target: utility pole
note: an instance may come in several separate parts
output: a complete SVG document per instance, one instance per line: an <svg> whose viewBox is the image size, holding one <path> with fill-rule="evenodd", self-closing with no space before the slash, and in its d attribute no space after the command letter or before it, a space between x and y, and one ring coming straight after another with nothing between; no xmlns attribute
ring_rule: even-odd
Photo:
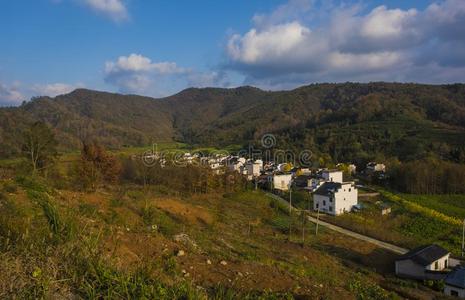
<svg viewBox="0 0 465 300"><path fill-rule="evenodd" d="M319 218L319 212L320 210L318 205L317 216L317 220L316 224L315 235L319 234L318 233Z"/></svg>
<svg viewBox="0 0 465 300"><path fill-rule="evenodd" d="M292 208L292 180L289 185L289 213L291 216Z"/></svg>
<svg viewBox="0 0 465 300"><path fill-rule="evenodd" d="M463 219L462 232L462 258L463 256L463 251L465 247L465 219Z"/></svg>
<svg viewBox="0 0 465 300"><path fill-rule="evenodd" d="M305 224L306 214L305 210L301 210L302 218L302 247L304 247L305 243Z"/></svg>
<svg viewBox="0 0 465 300"><path fill-rule="evenodd" d="M292 179L289 183L289 241L291 241L291 237L292 215Z"/></svg>

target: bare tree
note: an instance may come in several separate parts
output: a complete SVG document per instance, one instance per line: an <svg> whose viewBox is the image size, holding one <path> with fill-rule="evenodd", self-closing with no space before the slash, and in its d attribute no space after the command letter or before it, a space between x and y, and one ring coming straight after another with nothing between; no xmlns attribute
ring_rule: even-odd
<svg viewBox="0 0 465 300"><path fill-rule="evenodd" d="M23 134L23 142L22 149L25 156L28 160L32 168L32 173L34 174L50 165L54 161L58 154L56 148L58 144L52 131L47 125L41 122L36 122L29 127Z"/></svg>

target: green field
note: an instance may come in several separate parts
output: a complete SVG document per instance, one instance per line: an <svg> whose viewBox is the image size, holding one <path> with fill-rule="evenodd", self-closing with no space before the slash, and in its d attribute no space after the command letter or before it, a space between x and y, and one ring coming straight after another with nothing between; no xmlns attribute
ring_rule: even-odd
<svg viewBox="0 0 465 300"><path fill-rule="evenodd" d="M455 195L420 195L404 194L399 195L404 199L435 210L444 214L461 219L465 219L465 195L461 194Z"/></svg>

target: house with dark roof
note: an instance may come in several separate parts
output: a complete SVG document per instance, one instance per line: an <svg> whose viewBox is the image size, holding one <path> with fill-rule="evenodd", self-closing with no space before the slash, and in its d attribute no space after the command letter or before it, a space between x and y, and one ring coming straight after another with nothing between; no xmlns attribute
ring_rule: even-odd
<svg viewBox="0 0 465 300"><path fill-rule="evenodd" d="M444 281L445 286L444 289L444 294L450 296L455 296L461 298L465 298L465 268L463 267L458 267L453 270L453 271L449 273Z"/></svg>
<svg viewBox="0 0 465 300"><path fill-rule="evenodd" d="M421 280L428 279L435 280L444 279L447 274L447 270L449 266L449 262L450 252L443 248L434 244L427 245L416 248L399 257L395 262L395 272L397 276Z"/></svg>
<svg viewBox="0 0 465 300"><path fill-rule="evenodd" d="M343 183L343 172L337 169L332 169L334 170L323 170L321 174L322 178L326 181Z"/></svg>
<svg viewBox="0 0 465 300"><path fill-rule="evenodd" d="M345 212L350 212L354 206L358 204L358 191L355 186L354 182L325 182L315 190L313 194L314 210L324 212L331 215L337 215L341 214Z"/></svg>

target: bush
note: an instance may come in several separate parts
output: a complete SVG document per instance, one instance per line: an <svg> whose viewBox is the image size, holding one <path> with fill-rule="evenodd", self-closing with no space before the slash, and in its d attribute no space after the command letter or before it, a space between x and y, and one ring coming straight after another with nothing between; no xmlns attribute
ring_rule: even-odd
<svg viewBox="0 0 465 300"><path fill-rule="evenodd" d="M17 191L17 187L14 183L8 182L4 184L3 189L5 192L10 193L16 193Z"/></svg>

